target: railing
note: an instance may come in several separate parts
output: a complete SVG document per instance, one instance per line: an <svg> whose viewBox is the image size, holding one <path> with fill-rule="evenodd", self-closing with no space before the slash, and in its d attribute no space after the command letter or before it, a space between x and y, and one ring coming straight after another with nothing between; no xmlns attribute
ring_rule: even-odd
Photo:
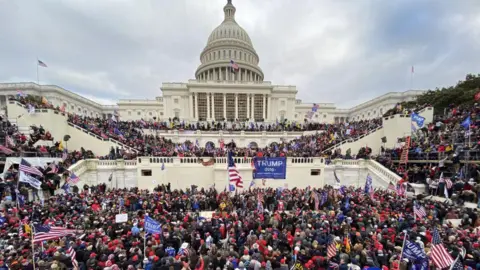
<svg viewBox="0 0 480 270"><path fill-rule="evenodd" d="M368 169L375 172L380 175L381 175L383 179L385 179L394 184L397 184L398 181L400 181L401 177L389 170L385 167L376 161L369 159L367 165L368 163Z"/></svg>
<svg viewBox="0 0 480 270"><path fill-rule="evenodd" d="M135 160L103 160L95 159L81 160L70 167L69 170L80 177L87 171L106 170L138 169L138 166L146 168L150 166L157 167L161 164L161 166L172 167L182 166L191 167L204 166L203 162L215 161L211 165L216 169L226 169L227 159L222 157L219 158L205 157L140 157ZM361 159L355 160L335 159L329 166L325 162L325 158L319 157L305 158L287 157L287 165L293 167L303 167L310 168L325 165L325 168L330 168L338 166L350 166L368 169L370 172L375 174L387 184L391 181L394 185L402 178L392 172L379 163L373 160L365 160ZM251 164L252 158L235 157L234 159L237 165L240 169L251 169Z"/></svg>
<svg viewBox="0 0 480 270"><path fill-rule="evenodd" d="M449 154L442 152L415 153L415 150L410 150L408 154L408 163L437 163L447 157ZM461 163L473 163L480 164L480 150L462 150L455 152ZM390 153L390 157L394 163L400 163L400 156L392 156ZM451 160L445 160L445 163L451 163Z"/></svg>
<svg viewBox="0 0 480 270"><path fill-rule="evenodd" d="M94 133L84 129L68 121L68 117L67 114L54 109L41 108L39 109L35 109L35 113L47 113L51 110L55 114L64 116L68 125L77 129L81 131L102 141L109 141L122 147L131 151L138 152L136 149L126 145L123 143L111 138L106 139ZM17 105L22 107L27 110L26 106L16 101L10 99L9 103L12 104L17 104Z"/></svg>
<svg viewBox="0 0 480 270"><path fill-rule="evenodd" d="M214 160L213 164L227 164L227 157L165 157L137 157L137 164L144 164L148 163L153 164L197 164L202 162L206 162ZM319 164L325 162L325 158L321 157L309 157L305 158L301 157L286 157L287 165L298 164ZM234 157L233 159L236 164L247 164L249 167L252 162L253 157Z"/></svg>
<svg viewBox="0 0 480 270"><path fill-rule="evenodd" d="M84 173L88 171L94 171L98 169L124 169L124 168L128 169L137 168L137 160L122 160L124 159L110 160L88 159L86 160L81 160L77 162L67 169L72 172L76 175L80 177Z"/></svg>
<svg viewBox="0 0 480 270"><path fill-rule="evenodd" d="M342 145L349 143L352 143L361 139L383 128L384 127L380 126L376 128L367 132L367 133L354 138L350 138L334 145L330 147L325 150L323 150L323 153L333 150L341 146Z"/></svg>
<svg viewBox="0 0 480 270"><path fill-rule="evenodd" d="M265 133L265 135L270 136L301 136L307 133L317 132L321 133L324 130L317 130L295 131L273 131L261 130L257 131L241 130L181 130L175 129L171 130L163 129L152 129L144 128L143 131L145 132L158 134L163 136L168 135L189 135L193 136L210 135L242 135L240 134L249 135L257 135Z"/></svg>

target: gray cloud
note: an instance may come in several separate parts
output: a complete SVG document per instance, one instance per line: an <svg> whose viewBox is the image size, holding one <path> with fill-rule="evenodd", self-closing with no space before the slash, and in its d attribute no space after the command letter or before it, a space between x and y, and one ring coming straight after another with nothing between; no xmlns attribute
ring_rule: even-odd
<svg viewBox="0 0 480 270"><path fill-rule="evenodd" d="M425 89L451 85L470 72L479 73L480 51L480 6L476 0L446 1L421 0L390 1L372 0L359 1L277 0L233 0L237 10L236 20L249 34L260 57L260 65L264 71L266 79L276 84L296 85L299 91L298 98L320 102L334 102L341 107L349 107L390 91L402 91L410 88ZM159 89L162 82L181 82L192 78L199 63L199 56L211 31L222 21L224 0L166 0L162 1L110 0L20 0L12 1L0 0L0 81L36 81L36 56L50 66L40 70L41 83L55 84L103 102L112 102L121 98L153 98L162 94ZM415 73L411 83L409 70L415 65Z"/></svg>

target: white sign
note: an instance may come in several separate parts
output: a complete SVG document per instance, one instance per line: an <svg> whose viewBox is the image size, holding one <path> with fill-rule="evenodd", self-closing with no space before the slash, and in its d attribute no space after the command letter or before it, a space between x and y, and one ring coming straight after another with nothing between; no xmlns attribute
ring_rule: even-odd
<svg viewBox="0 0 480 270"><path fill-rule="evenodd" d="M204 218L207 219L211 219L213 215L216 212L212 211L203 211L201 212L200 212L199 216Z"/></svg>
<svg viewBox="0 0 480 270"><path fill-rule="evenodd" d="M115 222L118 223L123 223L128 221L128 214L124 213L126 214L117 214L115 218Z"/></svg>

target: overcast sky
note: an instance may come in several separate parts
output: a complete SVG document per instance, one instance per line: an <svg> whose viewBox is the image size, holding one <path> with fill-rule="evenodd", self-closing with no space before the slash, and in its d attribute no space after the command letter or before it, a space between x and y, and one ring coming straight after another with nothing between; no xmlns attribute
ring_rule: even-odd
<svg viewBox="0 0 480 270"><path fill-rule="evenodd" d="M335 102L340 107L350 107L390 91L403 91L410 88L425 89L452 85L469 73L480 73L480 0L331 0L232 0L237 9L236 20L249 34L260 59L260 66L264 71L265 79L275 84L296 85L299 92L297 98L311 102ZM161 95L160 87L162 82L185 82L193 77L199 62L199 56L212 30L222 22L225 0L0 0L0 82L36 81L36 56L49 66L40 70L40 84L55 84L105 104L128 98L154 98ZM415 68L414 79L410 79L412 64Z"/></svg>

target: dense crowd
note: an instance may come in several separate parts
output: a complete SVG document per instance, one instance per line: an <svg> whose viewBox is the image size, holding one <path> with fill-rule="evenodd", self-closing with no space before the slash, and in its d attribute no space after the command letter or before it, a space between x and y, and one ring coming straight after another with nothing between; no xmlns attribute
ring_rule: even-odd
<svg viewBox="0 0 480 270"><path fill-rule="evenodd" d="M411 199L401 198L389 191L379 190L368 196L360 189L344 187L337 189L328 186L322 189L251 189L236 193L218 192L214 189L202 189L172 190L170 184L157 187L154 192L131 190L106 190L106 185L87 187L62 195L58 194L43 202L24 202L16 212L14 192L11 196L11 201L3 201L2 206L5 210L2 215L0 269L32 269L32 256L38 269L68 269L73 267L70 248L75 251L74 256L79 269L267 269L275 270L300 269L410 269L428 263L428 269L439 269L433 260L432 236L438 231L441 240L453 259L464 252L461 263L476 270L480 265L480 239L478 211L423 199L418 199L415 203L421 204L425 211L425 218L417 218L414 213L414 203ZM71 235L35 243L33 256L30 233L39 224L79 230ZM407 240L416 244L430 259L426 262L405 259L399 260L404 244L405 231ZM161 234L145 234L145 219L147 215L161 224ZM128 213L128 221L115 223L115 216L119 213ZM460 225L450 223L450 219L461 219ZM20 223L22 230L19 236Z"/></svg>
<svg viewBox="0 0 480 270"><path fill-rule="evenodd" d="M123 143L140 151L137 155L170 156L225 156L225 146L231 142L218 141L218 145L212 144L204 146L199 145L198 141L194 142L188 141L178 144L157 135L145 135L143 131L142 121L114 121L110 119L88 118L75 115L69 115L69 121L100 136L107 138L111 137ZM325 150L339 142L349 139L353 139L365 134L381 125L381 118L368 121L353 122L346 124L318 124L318 131L315 135L299 136L299 138L289 141L282 141L263 148L259 148L255 146L251 146L244 148L237 148L235 152L236 156L252 156L259 152L266 156L321 156Z"/></svg>
<svg viewBox="0 0 480 270"><path fill-rule="evenodd" d="M74 114L69 114L68 121L104 138L112 138L138 150L138 155L169 156L225 156L225 145L235 142L225 142L221 141L208 145L200 145L196 142L188 141L179 145L157 135L147 135L143 132L146 128L155 130L166 129L236 130L250 130L254 131L265 130L273 131L280 130L288 130L297 131L314 130L318 131L316 135L303 136L291 141L282 141L263 148L252 146L237 149L235 153L238 156L253 156L260 152L266 156L320 156L324 154L332 154L329 148L340 142L347 140L353 140L381 126L382 122L381 118L347 123L330 124L308 123L297 123L286 121L280 123L270 124L248 123L203 123L189 124L171 119L165 122L157 121L122 121L114 117L107 119L85 117ZM16 98L25 105L37 106L61 110L61 108L55 108L41 99L34 97L28 96ZM132 157L136 154L130 153L127 159Z"/></svg>
<svg viewBox="0 0 480 270"><path fill-rule="evenodd" d="M445 114L436 116L433 122L429 124L425 127L417 130L412 137L409 152L409 159L416 160L435 160L442 159L449 154L454 154L462 159L479 160L480 156L478 149L480 148L480 133L478 127L480 124L480 119L478 114L480 111L480 107L476 104L473 106L451 106L449 110L445 110ZM392 159L399 159L403 148L404 140L398 144L396 148L387 150L387 154L391 155Z"/></svg>
<svg viewBox="0 0 480 270"><path fill-rule="evenodd" d="M475 162L479 160L480 156L477 152L480 146L480 135L478 127L480 119L478 115L480 107L476 103L472 106L451 106L441 115L437 115L433 122L420 129L414 131L410 139L410 146L408 150L408 165L404 165L401 161L407 138L401 138L394 149L386 149L383 156L379 157L379 161L385 166L410 182L425 184L432 194L448 197L454 192L458 194L458 199L466 201L478 202L480 208L480 172L478 166ZM430 164L414 163L418 160L430 160ZM444 191L447 186L447 192Z"/></svg>

